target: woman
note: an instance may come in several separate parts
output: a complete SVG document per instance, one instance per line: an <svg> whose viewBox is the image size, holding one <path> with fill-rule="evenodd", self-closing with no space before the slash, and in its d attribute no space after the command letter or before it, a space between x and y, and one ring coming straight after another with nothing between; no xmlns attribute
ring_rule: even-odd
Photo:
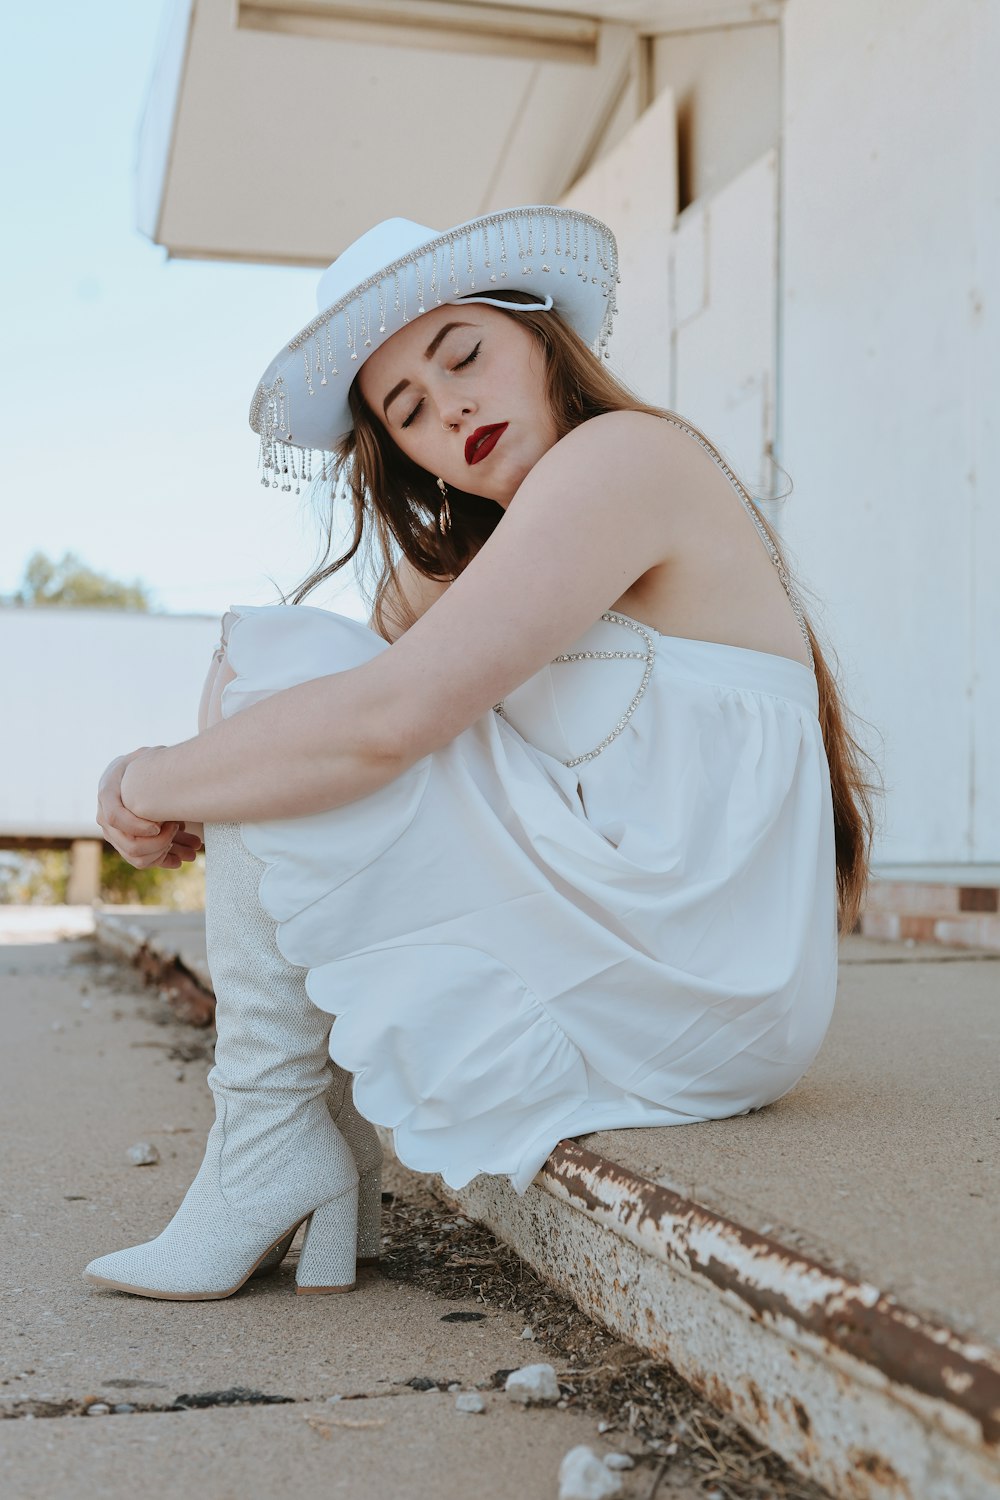
<svg viewBox="0 0 1000 1500"><path fill-rule="evenodd" d="M146 1296L224 1297L283 1254L298 1223L308 1221L297 1277L299 1292L350 1289L357 1255L377 1255L378 1147L369 1121L392 1127L400 1160L461 1187L479 1172L505 1173L522 1193L559 1139L606 1127L688 1123L757 1109L793 1088L820 1046L835 998L838 926L851 930L864 892L871 833L871 804L835 686L767 525L706 438L674 415L641 405L609 375L587 345L607 345L617 277L614 237L598 220L557 208L528 208L483 217L442 234L398 219L377 226L342 254L320 280L319 314L273 361L256 392L250 420L261 436L265 483L281 487L340 474L350 481L356 528L350 551L305 582L294 603L355 553L371 526L382 557L371 628L311 607L234 608L226 617L218 677L205 686L203 733L181 745L138 751L111 764L101 784L100 819L108 837L137 866L192 859L205 824L209 958L217 995L216 1118L200 1172L167 1230L147 1244L102 1257L86 1269L90 1280Z"/></svg>

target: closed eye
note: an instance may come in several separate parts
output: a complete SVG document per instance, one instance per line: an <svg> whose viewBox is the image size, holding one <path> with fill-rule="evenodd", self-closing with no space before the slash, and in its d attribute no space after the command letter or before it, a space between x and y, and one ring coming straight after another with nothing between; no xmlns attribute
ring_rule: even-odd
<svg viewBox="0 0 1000 1500"><path fill-rule="evenodd" d="M456 369L462 369L474 362L478 356L481 346L481 340L475 346L468 357L455 366Z"/></svg>
<svg viewBox="0 0 1000 1500"><path fill-rule="evenodd" d="M471 365L478 357L481 347L481 339L466 358L453 367L454 370L461 370ZM401 427L405 429L409 427L418 416L423 405L422 397L407 418L401 423Z"/></svg>

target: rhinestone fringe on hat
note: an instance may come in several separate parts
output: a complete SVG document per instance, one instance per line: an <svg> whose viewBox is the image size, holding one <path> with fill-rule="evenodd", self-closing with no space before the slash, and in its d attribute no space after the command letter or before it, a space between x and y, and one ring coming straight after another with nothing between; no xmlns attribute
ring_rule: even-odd
<svg viewBox="0 0 1000 1500"><path fill-rule="evenodd" d="M447 232L393 262L314 318L288 345L289 353L301 353L301 390L293 394L281 375L255 393L249 424L260 437L262 485L288 491L312 480L314 453L320 453L322 479L329 477L331 448L305 448L295 442L293 424L294 405L334 379L352 380L359 350L373 347L373 335L387 334L387 315L400 326L457 296L517 288L521 276L551 275L556 311L559 307L558 277L575 276L599 288L606 302L594 352L607 358L619 280L616 244L606 225L586 214L553 208L541 213L502 212L482 217L471 225ZM476 251L480 251L487 280L476 281Z"/></svg>

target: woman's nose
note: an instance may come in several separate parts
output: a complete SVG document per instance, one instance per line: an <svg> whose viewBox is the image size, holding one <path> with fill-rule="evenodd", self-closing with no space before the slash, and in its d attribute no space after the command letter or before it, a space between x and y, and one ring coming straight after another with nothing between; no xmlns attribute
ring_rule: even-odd
<svg viewBox="0 0 1000 1500"><path fill-rule="evenodd" d="M464 420L474 412L474 403L469 400L450 399L441 405L441 416L442 426L447 430L458 430L462 425Z"/></svg>

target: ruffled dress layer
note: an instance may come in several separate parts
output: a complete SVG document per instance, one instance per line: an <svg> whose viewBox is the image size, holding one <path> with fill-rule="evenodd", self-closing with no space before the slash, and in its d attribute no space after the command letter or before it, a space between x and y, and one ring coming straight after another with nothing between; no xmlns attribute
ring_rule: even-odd
<svg viewBox="0 0 1000 1500"><path fill-rule="evenodd" d="M291 963L305 967L311 1000L334 1016L329 1052L353 1075L356 1106L368 1119L391 1128L399 1160L459 1188L480 1173L506 1174L522 1194L559 1139L606 1128L683 1124L742 1113L778 1099L801 1078L821 1044L832 1014L838 967L832 798L812 670L790 658L722 644L665 636L621 613L608 612L569 650L455 738L376 792L328 813L242 825L245 844L264 864L259 899L278 927L277 945ZM360 665L391 647L366 625L312 606L236 606L227 616L229 660L236 674L221 698L226 718L293 684Z"/></svg>

